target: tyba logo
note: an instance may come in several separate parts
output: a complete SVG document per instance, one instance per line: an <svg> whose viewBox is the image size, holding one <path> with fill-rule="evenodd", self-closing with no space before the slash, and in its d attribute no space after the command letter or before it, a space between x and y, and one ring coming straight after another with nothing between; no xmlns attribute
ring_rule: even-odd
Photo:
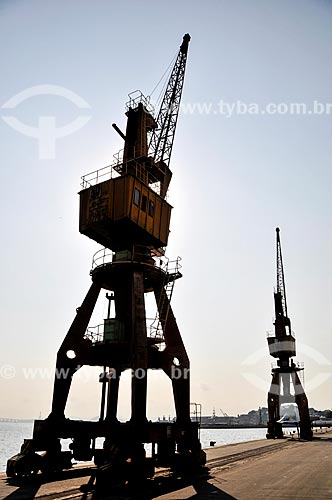
<svg viewBox="0 0 332 500"><path fill-rule="evenodd" d="M79 116L71 122L63 126L56 128L56 116L38 116L38 127L33 127L22 122L14 116L6 116L1 117L12 128L22 134L38 140L39 154L39 159L55 159L55 148L57 139L73 134L84 126L90 120L91 116ZM90 105L80 96L66 88L55 85L38 85L26 89L12 97L4 104L2 105L2 109L14 109L23 102L33 97L44 95L61 96L74 104L80 109L90 109Z"/></svg>

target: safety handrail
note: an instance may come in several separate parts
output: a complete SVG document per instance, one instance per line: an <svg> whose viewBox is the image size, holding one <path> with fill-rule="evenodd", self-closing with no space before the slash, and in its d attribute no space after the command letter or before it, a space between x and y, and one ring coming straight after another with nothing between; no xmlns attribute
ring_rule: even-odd
<svg viewBox="0 0 332 500"><path fill-rule="evenodd" d="M304 369L304 362L294 362L295 369L296 368L302 370ZM278 362L277 361L273 361L272 363L271 361L271 368L274 369L279 368Z"/></svg>
<svg viewBox="0 0 332 500"><path fill-rule="evenodd" d="M126 106L125 104L127 112L131 107L131 109L135 109L138 105L138 104L142 103L145 110L151 114L153 115L155 111L154 106L151 104L149 96L145 96L140 90L136 90L128 94L129 100L126 104Z"/></svg>
<svg viewBox="0 0 332 500"><path fill-rule="evenodd" d="M104 323L93 326L89 326L87 329L85 333L84 338L88 339L93 343L100 343L104 342L104 330L105 326ZM156 318L146 318L146 324L147 330L148 332L151 324L155 319Z"/></svg>
<svg viewBox="0 0 332 500"><path fill-rule="evenodd" d="M160 268L165 274L170 272L170 265L172 265L171 269L172 273L177 271L182 266L178 263L181 259L179 258L175 261L169 261L167 257L163 255L162 257L156 254L151 250L147 249L147 247L139 245L134 245L131 251L128 251L127 258L120 259L131 262L143 261L147 259L153 259L155 266ZM117 260L117 254L111 250L107 248L102 248L93 255L91 271L95 269L112 263ZM151 252L148 255L147 251Z"/></svg>
<svg viewBox="0 0 332 500"><path fill-rule="evenodd" d="M92 267L91 269L93 270L98 267L103 266L112 262L113 260L114 252L107 248L104 248L99 250L93 255L92 262Z"/></svg>
<svg viewBox="0 0 332 500"><path fill-rule="evenodd" d="M103 342L104 340L104 324L100 324L92 327L88 327L84 336L85 338L90 340L94 343Z"/></svg>
<svg viewBox="0 0 332 500"><path fill-rule="evenodd" d="M270 331L268 331L266 332L267 338L271 338L276 336L274 330ZM291 334L292 337L295 337L295 333L292 329ZM290 336L289 334L286 334L287 337L291 337Z"/></svg>
<svg viewBox="0 0 332 500"><path fill-rule="evenodd" d="M81 177L81 188L84 189L94 186L102 182L122 176L129 173L144 183L149 185L149 186L156 194L161 195L161 182L155 177L151 173L145 166L146 157L140 157L131 159L124 162L121 157L123 150L122 150L116 155L114 155L114 162L111 164L89 173ZM167 201L167 196L165 198Z"/></svg>
<svg viewBox="0 0 332 500"><path fill-rule="evenodd" d="M167 296L169 303L171 300L174 286L174 282L177 277L181 277L180 270L182 267L180 263L182 259L178 256L176 260L170 261L168 260L165 264L164 273L165 271L164 286L165 292ZM162 303L159 303L154 321L150 324L150 337L153 338L163 339L164 335L163 330L167 322L168 314L168 310L164 319L163 317L164 324L162 324L159 312L162 308ZM175 276L175 279L170 279L171 276ZM160 300L163 301L163 296L162 294Z"/></svg>

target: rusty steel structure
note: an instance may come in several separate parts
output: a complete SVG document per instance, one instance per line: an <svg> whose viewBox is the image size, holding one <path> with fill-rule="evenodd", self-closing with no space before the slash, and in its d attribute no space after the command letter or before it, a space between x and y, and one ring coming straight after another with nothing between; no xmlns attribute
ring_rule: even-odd
<svg viewBox="0 0 332 500"><path fill-rule="evenodd" d="M8 461L7 474L13 476L41 470L53 471L70 467L72 460L89 461L93 459L96 465L103 468L118 481L152 477L156 466L165 466L182 473L197 470L204 462L205 453L201 450L198 419L191 419L190 399L189 359L170 302L175 281L181 277L179 258L172 264L165 256L172 208L166 197L172 174L169 166L184 80L190 35L185 34L169 79L159 112L156 116L148 98L138 91L132 93L126 107L127 125L125 134L113 123L114 128L124 140L124 148L113 165L84 176L80 193L80 232L106 247L94 256L91 274L92 283L58 351L51 413L47 419L35 421L32 440L25 440L21 453ZM87 365L104 367L100 376L101 400L99 421L77 421L66 418L65 412L73 377L80 368ZM150 369L162 369L172 383L176 415L175 422L152 422L147 420L147 376ZM127 422L119 422L117 418L119 386L122 373L131 369L131 419ZM106 290L109 303L108 312L103 324L93 328L88 326L101 290ZM145 295L154 294L157 311L155 320L147 325ZM71 438L70 451L62 451L61 438ZM151 442L152 456L147 458L144 446ZM103 448L97 449L96 438L104 438Z"/></svg>
<svg viewBox="0 0 332 500"><path fill-rule="evenodd" d="M267 435L267 439L283 438L282 423L280 416L280 405L286 403L296 403L299 411L299 427L301 439L312 440L312 432L307 399L304 389L299 376L299 372L304 369L294 362L292 358L296 355L295 336L291 329L291 322L288 316L285 281L280 236L280 229L276 227L276 254L277 284L274 294L275 315L274 332L268 333L268 343L270 355L277 359L277 365L272 367L272 381L268 397L268 407L269 417ZM291 394L291 381L293 386L294 394Z"/></svg>

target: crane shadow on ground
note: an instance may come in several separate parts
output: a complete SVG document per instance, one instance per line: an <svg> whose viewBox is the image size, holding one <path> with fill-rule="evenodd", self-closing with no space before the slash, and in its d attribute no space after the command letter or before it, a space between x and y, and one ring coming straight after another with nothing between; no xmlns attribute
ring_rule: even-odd
<svg viewBox="0 0 332 500"><path fill-rule="evenodd" d="M82 477L82 482L81 489L76 483L75 488L75 499L80 500L114 500L118 499L125 500L177 500L180 498L186 500L203 500L211 498L222 500L236 500L236 498L230 495L212 483L213 479L210 475L208 468L198 478L186 479L177 478L173 476L165 477L156 480L148 481L145 485L137 486L134 491L120 489L110 490L110 483L106 484L104 489L92 484L91 479L91 471L87 475L87 470L73 470L66 474L59 474L48 478L42 475L38 475L32 478L19 479L8 479L6 482L9 487L16 488L0 499L2 500L31 500L37 497L45 498L40 489L45 484L58 481L61 482L67 479ZM72 486L68 485L68 489L62 486L58 498L66 497L69 491L73 493ZM90 479L87 484L86 480L90 475Z"/></svg>
<svg viewBox="0 0 332 500"><path fill-rule="evenodd" d="M165 477L160 480L148 482L145 486L137 487L135 492L119 490L110 495L110 491L104 491L100 488L88 491L83 494L80 500L109 500L109 498L123 500L176 500L180 499L187 500L205 500L211 498L222 500L237 500L237 499L210 482L213 479L207 470L201 477L193 480L186 480L173 477Z"/></svg>
<svg viewBox="0 0 332 500"><path fill-rule="evenodd" d="M35 483L33 484L26 484L23 486L18 486L18 488L11 492L7 495L4 497L2 497L2 500L29 500L34 499L40 487L40 485Z"/></svg>
<svg viewBox="0 0 332 500"><path fill-rule="evenodd" d="M221 500L237 500L233 496L222 490L215 485L207 481L209 480L203 480L193 485L197 493L192 496L188 497L188 500L201 500L205 499L214 498Z"/></svg>
<svg viewBox="0 0 332 500"><path fill-rule="evenodd" d="M51 475L39 474L34 476L21 478L7 478L5 482L8 487L11 491L5 496L0 498L3 500L33 500L41 487L45 484L71 479L88 476L91 469L83 467Z"/></svg>

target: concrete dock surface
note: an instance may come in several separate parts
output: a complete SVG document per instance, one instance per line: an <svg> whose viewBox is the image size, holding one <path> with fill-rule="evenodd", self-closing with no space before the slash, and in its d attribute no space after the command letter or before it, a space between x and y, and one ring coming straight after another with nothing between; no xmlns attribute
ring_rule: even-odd
<svg viewBox="0 0 332 500"><path fill-rule="evenodd" d="M137 493L131 496L108 495L98 496L92 492L83 493L79 487L87 484L90 476L91 469L83 468L75 468L62 474L58 479L52 478L47 482L43 482L42 476L38 475L36 479L25 482L17 482L7 479L4 473L0 475L0 500L50 500L61 499L94 500L98 498L114 500L130 500L135 498L151 500L199 500L208 499L245 500L332 500L332 431L316 433L313 442L301 442L297 440L262 440L222 446L207 449L207 466L203 474L192 483L174 482L167 486L167 480L164 476L165 484L160 480L160 487L157 494L148 495Z"/></svg>

